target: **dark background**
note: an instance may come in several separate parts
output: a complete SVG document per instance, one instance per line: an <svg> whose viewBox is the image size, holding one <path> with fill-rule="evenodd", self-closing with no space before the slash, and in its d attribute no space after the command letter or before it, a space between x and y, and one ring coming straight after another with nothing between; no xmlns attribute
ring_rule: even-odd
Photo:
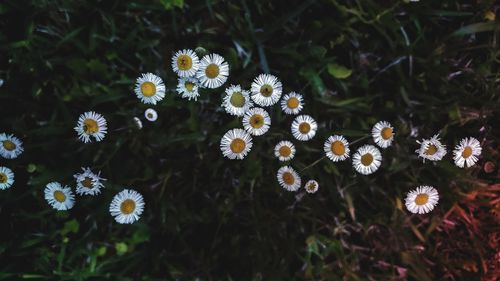
<svg viewBox="0 0 500 281"><path fill-rule="evenodd" d="M27 1L9 0L0 2L0 77L5 83L0 89L0 132L12 133L24 141L25 152L15 160L0 159L0 164L13 169L17 181L11 189L0 192L0 280L464 280L494 280L498 276L499 208L498 159L499 81L499 39L498 8L493 1L321 1L196 1L170 0L148 1ZM255 137L251 153L242 162L225 159L219 149L220 138L229 129L241 126L241 119L230 117L220 106L224 87L237 83L248 89L254 77L261 73L272 73L282 80L285 92L298 91L306 97L303 113L312 115L320 125L314 140L296 144L298 152L291 165L300 172L303 182L315 178L321 186L315 195L288 192L279 187L275 174L281 165L271 152L278 141L293 138L289 131L293 117L283 115L278 105L271 109L272 128L264 137ZM199 47L223 55L230 65L230 78L222 88L202 91L198 102L183 100L175 92L177 78L170 65L171 57L176 50ZM349 161L334 163L323 157L323 142L331 134L343 134L352 142L351 151L366 143L373 143L368 133L378 120L390 121L396 128L395 144L384 151L381 169L369 176L356 175ZM108 179L103 193L95 197L77 197L76 207L67 212L56 212L43 199L43 189L48 182L55 181L74 186L73 175L88 165ZM152 72L162 77L168 89L166 98L154 107L159 113L158 122L150 123L143 118L144 105L133 94L134 82L142 72ZM126 187L135 189L145 196L146 208L140 220L132 225L118 225L107 211L113 196ZM73 129L80 114L92 110L105 115L110 131L101 143L82 144ZM441 199L436 209L428 215L412 215L404 208L405 193L421 184L437 187ZM451 150L463 137L474 136L482 142L483 154L475 167L463 170L453 165ZM428 138L440 131L449 153L441 162L424 164L414 153L417 139ZM143 119L144 129L134 129L132 117Z"/></svg>

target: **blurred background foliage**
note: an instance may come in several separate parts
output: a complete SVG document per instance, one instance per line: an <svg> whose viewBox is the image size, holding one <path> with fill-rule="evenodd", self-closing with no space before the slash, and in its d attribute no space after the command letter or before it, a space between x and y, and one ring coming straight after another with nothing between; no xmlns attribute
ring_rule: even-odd
<svg viewBox="0 0 500 281"><path fill-rule="evenodd" d="M8 0L0 2L0 77L4 82L0 89L0 131L14 134L24 140L25 152L16 160L0 159L0 163L15 171L17 181L11 189L0 192L0 280L83 280L496 280L499 275L499 210L498 157L500 25L496 19L500 7L492 0L461 1L297 0L278 1L90 0ZM277 183L275 174L280 165L271 152L278 140L293 138L289 131L292 117L283 115L277 105L271 110L272 128L265 136L254 138L254 148L244 161L224 160L219 148L220 137L230 128L241 127L240 119L231 117L220 108L222 89L204 90L198 102L186 101L175 94L176 78L170 67L171 54L180 49L200 47L224 56L231 66L229 84L240 84L248 89L254 77L265 71L281 78L285 92L297 91L305 95L305 111L319 121L318 135L310 142L296 144L299 152L291 165L300 171L303 180L317 179L321 189L314 195L286 192ZM322 144L330 134L343 134L353 143L352 150L371 141L367 134L377 120L389 120L396 128L396 144L383 151L382 167L371 176L356 175L349 161L335 164L323 157ZM104 193L96 197L77 197L76 207L68 212L55 212L43 199L43 187L52 180L75 186L72 176L84 165L100 171L107 180ZM483 154L477 166L464 170L453 165L450 151L443 161L424 164L415 154L416 140L440 133L449 150L463 137L474 136L482 142ZM142 117L145 107L133 94L134 80L143 72L152 72L163 77L168 89L167 97L156 107L160 120L135 130L132 117ZM112 197L126 186L143 193L147 205L141 220L132 225L117 225L107 210ZM92 109L106 116L110 130L103 142L84 145L78 141L73 128L79 115ZM405 192L419 185L434 185L442 195L436 210L426 215L412 215L403 208Z"/></svg>

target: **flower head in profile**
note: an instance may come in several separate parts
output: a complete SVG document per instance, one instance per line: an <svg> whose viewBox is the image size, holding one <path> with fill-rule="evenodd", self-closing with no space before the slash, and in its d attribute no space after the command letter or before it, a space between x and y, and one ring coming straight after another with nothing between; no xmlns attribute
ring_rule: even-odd
<svg viewBox="0 0 500 281"><path fill-rule="evenodd" d="M77 125L74 129L78 134L79 139L83 141L84 143L91 142L91 136L98 142L104 139L107 132L107 123L105 119L102 115L95 112L89 111L91 112L86 112L80 115Z"/></svg>
<svg viewBox="0 0 500 281"><path fill-rule="evenodd" d="M136 126L136 128L140 130L141 129L143 128L143 125L141 120L137 117L133 117L133 121L135 126Z"/></svg>

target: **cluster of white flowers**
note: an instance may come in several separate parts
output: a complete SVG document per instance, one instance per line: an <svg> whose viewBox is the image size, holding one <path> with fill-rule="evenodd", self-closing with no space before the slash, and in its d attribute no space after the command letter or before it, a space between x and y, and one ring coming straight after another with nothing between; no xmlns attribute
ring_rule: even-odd
<svg viewBox="0 0 500 281"><path fill-rule="evenodd" d="M249 90L245 90L241 85L231 85L225 91L222 101L222 106L228 114L242 118L242 129L237 128L229 130L222 138L220 147L224 156L230 159L244 159L249 153L252 147L252 136L262 136L271 129L271 115L263 108L272 106L280 101L282 112L289 115L297 115L291 124L291 135L297 140L303 142L308 141L314 138L318 129L318 124L312 116L304 114L298 115L304 108L304 97L299 93L291 92L282 96L283 90L283 83L276 77L269 74L261 74L255 78ZM371 136L375 145L365 144L357 148L351 157L350 153L349 142L345 136L335 134L328 137L324 143L323 148L327 158L334 162L344 161L352 157L352 164L355 171L363 175L369 175L374 173L381 167L382 161L381 149L389 148L393 143L395 135L394 128L388 121L379 121L371 128ZM422 213L431 211L437 203L438 199L437 191L432 187L424 186L408 194L406 207L412 212ZM455 163L458 167L471 166L476 163L481 152L480 142L473 138L466 138L459 143L454 152ZM437 161L442 159L446 153L446 148L439 140L438 134L430 139L419 142L420 148L416 151L419 157L432 161ZM277 173L277 181L286 191L298 191L302 183L300 175L292 166L288 165L280 168ZM285 162L291 161L295 157L297 150L294 144L287 140L280 140L274 148L274 154L280 161ZM303 186L307 193L315 193L319 187L318 181L310 180Z"/></svg>
<svg viewBox="0 0 500 281"><path fill-rule="evenodd" d="M296 115L291 124L290 134L299 142L307 142L315 137L319 126L314 118L306 114L299 115L304 108L304 96L293 91L283 95L283 84L275 75L261 74L252 81L249 91L239 85L231 85L225 89L222 99L222 107L228 114L242 118L242 128L235 128L228 131L223 135L220 145L223 156L232 159L244 159L252 149L252 138L266 134L271 129L271 116L265 108L279 104L283 113L287 115ZM196 101L200 95L199 90L205 88L219 88L227 81L229 74L229 66L222 56L215 54L209 54L200 58L193 50L185 49L175 53L172 58L172 70L179 76L176 91L183 98ZM127 188L115 195L108 209L118 223L128 224L137 221L144 210L145 203L142 195L134 190ZM278 169L276 176L278 183L287 191L298 191L303 184L300 175L290 164L297 152L296 146L290 140L281 140L274 146L274 155L280 161L288 164ZM94 141L101 142L108 132L108 123L102 114L92 111L81 114L74 129L82 142L87 143ZM166 87L161 78L153 73L144 73L136 80L134 93L142 103L155 105L165 98ZM430 186L420 186L406 195L405 204L409 212L421 214L429 212L437 205L439 198L437 190ZM352 166L361 175L370 175L380 168L382 161L381 151L375 145L365 144L358 148L352 156ZM71 187L55 182L46 184L44 192L46 201L56 210L69 210L75 206L75 196ZM459 168L470 167L476 164L482 151L480 143L476 138L463 138L453 151L453 160ZM95 196L101 193L105 179L100 177L100 172L95 173L89 168L82 168L82 172L74 175L76 182L75 194ZM326 157L334 162L341 162L351 158L349 142L344 135L333 134L326 139L323 147ZM447 154L446 145L442 144L438 134L431 138L416 142L421 146L415 151L423 160L440 161ZM395 135L394 128L388 121L379 121L372 127L371 134L373 141L378 147L385 149L391 146ZM17 158L24 151L22 141L11 134L0 133L0 156L7 159ZM14 182L14 172L9 168L0 166L0 191L10 188ZM316 193L319 188L319 183L311 178L303 187L306 193ZM154 123L159 117L155 109L149 108L144 111L144 119ZM144 126L140 118L134 116L133 121L138 130Z"/></svg>
<svg viewBox="0 0 500 281"><path fill-rule="evenodd" d="M7 159L13 159L17 158L21 154L22 154L24 150L22 141L13 135L12 134L0 133L0 157ZM0 190L5 190L10 188L14 183L14 173L9 167L0 166Z"/></svg>

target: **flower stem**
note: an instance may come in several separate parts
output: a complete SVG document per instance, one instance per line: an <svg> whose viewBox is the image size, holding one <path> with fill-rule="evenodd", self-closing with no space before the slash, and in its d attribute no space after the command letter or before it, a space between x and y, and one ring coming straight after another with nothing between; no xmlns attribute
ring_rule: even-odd
<svg viewBox="0 0 500 281"><path fill-rule="evenodd" d="M311 164L302 169L300 172L302 172L307 169L311 167L312 167L317 164L327 156L322 156L322 157L318 159Z"/></svg>

